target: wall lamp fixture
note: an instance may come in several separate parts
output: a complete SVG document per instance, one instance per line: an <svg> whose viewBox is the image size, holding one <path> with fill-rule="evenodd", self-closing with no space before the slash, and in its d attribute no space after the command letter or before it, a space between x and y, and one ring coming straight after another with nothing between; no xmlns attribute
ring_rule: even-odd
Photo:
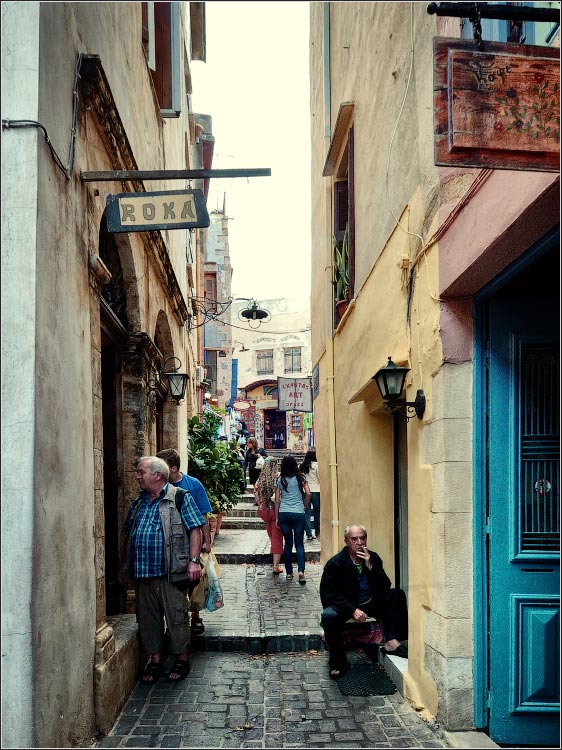
<svg viewBox="0 0 562 750"><path fill-rule="evenodd" d="M424 413L426 405L426 399L423 390L418 388L415 401L409 402L400 398L403 390L406 376L409 371L409 368L397 366L389 355L387 364L379 370L373 377L378 387L384 402L385 411L398 412L407 423L414 415L421 419Z"/></svg>
<svg viewBox="0 0 562 750"><path fill-rule="evenodd" d="M182 366L181 360L178 357L170 356L165 359L161 370L157 370L154 379L147 382L147 386L149 398L158 395L164 398L167 391L178 407L185 396L186 387L189 376L185 373L178 372ZM167 390L164 382L165 378L167 381Z"/></svg>

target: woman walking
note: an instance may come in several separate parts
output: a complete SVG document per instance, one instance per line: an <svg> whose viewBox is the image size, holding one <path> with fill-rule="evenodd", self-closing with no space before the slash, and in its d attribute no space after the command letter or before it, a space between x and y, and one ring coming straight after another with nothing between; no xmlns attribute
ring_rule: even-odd
<svg viewBox="0 0 562 750"><path fill-rule="evenodd" d="M283 535L281 530L276 524L275 505L273 497L275 490L275 483L277 476L277 460L268 456L265 461L259 477L255 485L255 499L258 506L258 514L266 524L266 530L269 537L271 545L270 550L273 560L273 575L277 575L281 573L281 569L279 565L283 549Z"/></svg>
<svg viewBox="0 0 562 750"><path fill-rule="evenodd" d="M318 474L318 466L315 447L307 452L303 461L300 466L300 471L304 474L309 486L311 494L311 501L305 512L305 530L307 537L307 541L311 541L320 536L320 486ZM314 534L311 528L311 511L313 511L314 525Z"/></svg>
<svg viewBox="0 0 562 750"><path fill-rule="evenodd" d="M250 437L247 442L247 450L245 456L245 468L248 467L249 479L249 483L254 485L258 478L263 464L263 458L267 457L267 453L262 448L258 448L258 443L256 437Z"/></svg>
<svg viewBox="0 0 562 750"><path fill-rule="evenodd" d="M310 504L310 491L306 480L299 470L296 459L291 456L286 456L282 459L280 475L276 482L275 499L276 522L283 532L284 542L284 549L283 554L287 581L293 579L292 551L294 543L296 553L299 582L302 586L306 583L305 572L304 530L305 522L305 508Z"/></svg>

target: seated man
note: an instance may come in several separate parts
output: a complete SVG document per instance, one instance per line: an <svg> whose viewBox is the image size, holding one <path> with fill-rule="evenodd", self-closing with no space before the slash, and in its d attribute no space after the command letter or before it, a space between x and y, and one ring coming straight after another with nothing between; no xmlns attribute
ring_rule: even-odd
<svg viewBox="0 0 562 750"><path fill-rule="evenodd" d="M343 632L346 620L350 618L359 623L370 617L381 618L386 639L384 653L407 656L407 649L401 642L407 639L407 607L405 593L400 589L391 589L390 581L384 570L381 558L374 552L366 549L367 533L363 525L350 525L345 528L344 536L345 546L326 563L320 583L320 595L323 608L321 619L329 654L330 679L339 679L349 668L343 641Z"/></svg>

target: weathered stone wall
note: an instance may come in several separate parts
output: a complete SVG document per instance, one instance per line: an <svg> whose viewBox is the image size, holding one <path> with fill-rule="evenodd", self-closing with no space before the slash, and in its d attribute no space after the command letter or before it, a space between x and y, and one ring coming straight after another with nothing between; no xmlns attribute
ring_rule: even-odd
<svg viewBox="0 0 562 750"><path fill-rule="evenodd" d="M8 52L2 117L38 120L46 129L54 148L66 166L71 142L73 90L78 53L97 56L108 82L102 94L79 83L74 169L69 180L56 167L40 130L12 130L2 134L10 161L3 164L3 189L15 206L3 224L3 286L9 282L10 313L2 322L11 332L5 348L26 356L9 366L19 381L2 377L3 402L24 409L14 422L27 426L21 440L12 432L13 450L2 455L15 469L3 475L3 497L18 497L18 531L8 548L3 546L3 571L11 573L13 591L21 589L21 602L10 604L9 632L23 634L2 650L12 654L5 668L10 677L2 696L9 711L5 714L4 746L77 746L91 739L97 726L107 731L128 694L138 668L138 643L129 621L106 623L103 422L101 371L100 292L108 279L99 258L102 219L108 194L135 190L135 183L83 183L80 172L121 168L180 169L185 165L190 133L184 75L181 118L161 119L141 41L141 3L3 3L3 48ZM147 380L153 375L160 355L180 357L183 370L193 375L196 341L182 316L181 301L186 302L186 230L123 235L115 238L126 293L129 336L115 379L115 402L117 411L118 521L121 525L130 500L138 490L133 468L136 457L156 450L156 434L147 396ZM195 400L193 388L180 408L168 399L163 406L163 435L186 459L186 417ZM178 183L147 182L146 190L175 189ZM189 59L189 38L184 33L180 64ZM188 3L182 6L184 29L189 13ZM156 337L163 344L159 354L154 346Z"/></svg>

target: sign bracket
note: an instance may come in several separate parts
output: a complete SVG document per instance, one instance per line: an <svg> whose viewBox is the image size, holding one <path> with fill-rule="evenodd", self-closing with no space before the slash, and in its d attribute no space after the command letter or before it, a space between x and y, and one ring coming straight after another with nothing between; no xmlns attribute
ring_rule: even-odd
<svg viewBox="0 0 562 750"><path fill-rule="evenodd" d="M80 177L83 182L116 181L129 180L171 180L180 179L184 180L218 178L252 177L271 176L271 168L243 168L239 169L202 169L180 170L121 170L81 172Z"/></svg>

